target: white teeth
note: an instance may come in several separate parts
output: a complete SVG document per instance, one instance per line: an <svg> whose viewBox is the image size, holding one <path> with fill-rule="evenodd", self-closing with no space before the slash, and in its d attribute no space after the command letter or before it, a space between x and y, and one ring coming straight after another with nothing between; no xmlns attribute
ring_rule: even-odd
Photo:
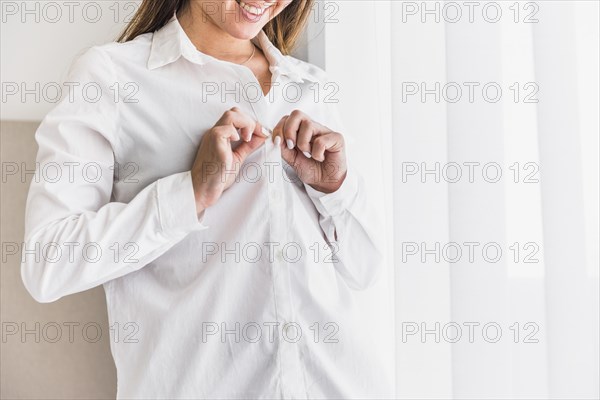
<svg viewBox="0 0 600 400"><path fill-rule="evenodd" d="M254 6L249 5L240 0L239 1L239 5L243 8L248 12L255 15L260 16L271 6L275 3L267 3L265 4L265 8L262 9Z"/></svg>

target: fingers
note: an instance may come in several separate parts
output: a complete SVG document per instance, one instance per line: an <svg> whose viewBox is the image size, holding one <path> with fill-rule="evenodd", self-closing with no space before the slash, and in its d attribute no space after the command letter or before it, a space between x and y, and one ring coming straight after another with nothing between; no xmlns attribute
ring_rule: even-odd
<svg viewBox="0 0 600 400"><path fill-rule="evenodd" d="M238 163L243 163L247 157L251 154L263 144L266 138L253 135L250 141L242 143L232 152L238 157Z"/></svg>
<svg viewBox="0 0 600 400"><path fill-rule="evenodd" d="M288 116L282 118L272 131L266 128L236 107L234 107L224 113L215 128L220 136L233 140L244 140L246 145L240 145L236 150L236 154L243 160L258 147L262 144L266 137L273 135L274 139L280 137L286 148L285 155L295 158L298 150L306 158L312 158L322 163L325 159L325 151L334 152L343 149L344 143L342 135L331 131L327 128L317 123L301 111L295 110ZM256 136L262 140L254 140Z"/></svg>
<svg viewBox="0 0 600 400"><path fill-rule="evenodd" d="M296 145L301 152L308 158L312 157L311 153L312 149L311 142L320 132L319 128L316 123L309 119L302 119L297 133L296 141Z"/></svg>
<svg viewBox="0 0 600 400"><path fill-rule="evenodd" d="M289 150L296 147L308 157L310 157L310 141L313 135L317 135L322 127L313 121L304 113L298 110L294 110L286 120L283 127L283 138Z"/></svg>
<svg viewBox="0 0 600 400"><path fill-rule="evenodd" d="M240 141L240 135L237 129L234 128L230 125L219 125L214 127L211 131L219 138L234 141Z"/></svg>
<svg viewBox="0 0 600 400"><path fill-rule="evenodd" d="M316 160L320 161L324 160L324 151L339 145L339 140L329 139L322 143L315 149L313 149L315 140L325 134L332 133L329 129L317 123L305 114L296 110L288 116L284 116L273 130L274 136L281 136L285 145L288 150L296 149L303 154L307 158L314 158L313 152L317 150L321 152Z"/></svg>
<svg viewBox="0 0 600 400"><path fill-rule="evenodd" d="M334 132L331 132L320 135L313 139L311 150L311 154L313 159L322 163L325 159L325 151L332 152L336 152L342 150L344 146L344 142L343 137L341 134Z"/></svg>
<svg viewBox="0 0 600 400"><path fill-rule="evenodd" d="M262 125L236 107L233 108L225 112L215 126L230 126L236 129L239 135L236 140L240 140L240 138L248 143L254 134L261 137L268 137L263 131ZM233 134L231 137L235 137Z"/></svg>
<svg viewBox="0 0 600 400"><path fill-rule="evenodd" d="M273 139L275 139L278 137L282 138L284 143L286 141L283 137L283 128L287 119L290 117L288 116L284 116L277 124L274 128L273 131ZM290 149L294 147L293 144L291 147L287 147Z"/></svg>

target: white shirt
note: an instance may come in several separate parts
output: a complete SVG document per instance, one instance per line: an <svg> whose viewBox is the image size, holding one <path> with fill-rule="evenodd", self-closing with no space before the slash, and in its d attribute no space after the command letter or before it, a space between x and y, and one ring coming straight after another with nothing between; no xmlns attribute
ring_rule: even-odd
<svg viewBox="0 0 600 400"><path fill-rule="evenodd" d="M371 208L361 175L348 159L348 176L335 193L323 194L300 182L292 169L281 159L281 150L269 140L245 160L240 177L215 204L197 216L190 172L202 135L211 128L226 110L236 106L271 130L282 117L299 108L317 122L345 135L348 147L354 142L342 125L333 103L327 101L327 77L320 68L280 53L262 31L253 41L263 50L271 65L274 87L266 98L249 68L213 58L196 50L174 16L164 28L126 43L112 43L91 48L74 63L67 81L73 90L46 116L35 135L39 148L36 173L27 200L25 245L21 274L27 290L40 302L47 302L103 284L106 291L113 357L118 371L118 398L381 398L393 396L393 378L374 342L386 339L387 332L380 332L374 282L382 279L382 250L374 232L382 225Z"/></svg>

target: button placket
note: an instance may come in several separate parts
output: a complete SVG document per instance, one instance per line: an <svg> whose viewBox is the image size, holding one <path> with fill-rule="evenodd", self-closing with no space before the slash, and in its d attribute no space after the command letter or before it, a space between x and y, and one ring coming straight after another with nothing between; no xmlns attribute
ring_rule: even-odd
<svg viewBox="0 0 600 400"><path fill-rule="evenodd" d="M291 295L289 263L285 259L282 250L288 240L288 230L285 206L283 199L284 184L283 179L284 170L280 147L274 144L272 138L267 138L264 145L263 152L265 163L263 167L267 181L268 199L269 241L275 244L275 256L271 265L271 270L273 282L273 292L278 330L278 346L282 394L284 398L307 398L307 393L304 378L303 366L300 361L300 356L297 342L291 342L286 335L285 325L295 321L295 315ZM268 102L267 97L263 96L256 102L248 101L258 122L265 125L271 123L269 112L275 105ZM247 84L257 83L253 76L245 79ZM276 73L275 77L279 77L278 71ZM271 129L275 126L265 126ZM246 77L245 70L242 77Z"/></svg>
<svg viewBox="0 0 600 400"><path fill-rule="evenodd" d="M280 355L282 387L284 398L292 398L305 393L303 371L299 356L298 343L290 340L288 333L289 323L295 321L295 315L291 299L289 263L284 259L283 248L288 243L287 227L285 215L285 204L281 201L283 186L283 173L280 147L274 145L271 141L267 140L266 152L267 156L266 161L275 166L273 170L273 176L269 176L268 184L270 240L275 243L275 255L272 265L273 286L279 325L279 334L280 338L278 351Z"/></svg>

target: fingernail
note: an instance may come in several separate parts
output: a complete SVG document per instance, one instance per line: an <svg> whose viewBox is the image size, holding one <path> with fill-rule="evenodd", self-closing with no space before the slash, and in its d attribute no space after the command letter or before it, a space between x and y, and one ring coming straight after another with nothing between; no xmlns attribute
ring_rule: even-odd
<svg viewBox="0 0 600 400"><path fill-rule="evenodd" d="M276 136L274 142L275 146L279 146L281 143L281 136Z"/></svg>
<svg viewBox="0 0 600 400"><path fill-rule="evenodd" d="M287 148L291 150L292 149L294 148L294 144L292 140L290 139L288 139L286 140Z"/></svg>
<svg viewBox="0 0 600 400"><path fill-rule="evenodd" d="M269 129L265 127L262 127L262 133L267 136L271 136L272 135L272 131Z"/></svg>
<svg viewBox="0 0 600 400"><path fill-rule="evenodd" d="M308 152L303 152L304 155L308 158L312 158L312 155Z"/></svg>

